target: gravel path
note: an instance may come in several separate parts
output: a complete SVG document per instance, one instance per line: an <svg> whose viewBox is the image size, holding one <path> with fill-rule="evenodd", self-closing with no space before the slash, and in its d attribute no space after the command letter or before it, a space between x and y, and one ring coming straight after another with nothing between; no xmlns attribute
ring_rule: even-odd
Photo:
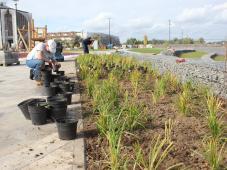
<svg viewBox="0 0 227 170"><path fill-rule="evenodd" d="M200 83L204 84L208 86L217 94L225 98L227 98L227 88L225 84L224 83L224 69L225 67L224 62L211 62L208 58L207 60L207 56L202 59L186 59L186 62L182 63L176 63L176 60L179 58L174 56L156 55L152 55L146 54L147 55L136 53L132 53L124 50L120 52L120 54L128 56L132 56L137 59L139 60L152 62L154 67L158 69L161 73L168 71L170 71L176 75L183 81L187 81L190 80L194 82L195 83Z"/></svg>

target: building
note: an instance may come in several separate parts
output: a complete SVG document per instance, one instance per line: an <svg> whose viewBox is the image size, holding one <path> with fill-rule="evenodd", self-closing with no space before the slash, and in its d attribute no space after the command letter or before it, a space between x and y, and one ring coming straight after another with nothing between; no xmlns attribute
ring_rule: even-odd
<svg viewBox="0 0 227 170"><path fill-rule="evenodd" d="M1 17L0 24L0 50L6 50L14 45L16 46L18 45L18 41L19 35L18 29L21 29L28 30L31 23L32 19L32 14L28 12L14 9L7 6L3 3L1 1L0 6L0 19ZM28 42L28 40L31 35L29 31L27 31L26 35L24 35L24 41Z"/></svg>
<svg viewBox="0 0 227 170"><path fill-rule="evenodd" d="M120 40L118 36L111 35L109 36L108 34L102 33L88 33L88 37L89 36L93 38L98 40L99 41L99 45L101 46L105 46L106 47L110 44L112 44L114 46L121 46Z"/></svg>
<svg viewBox="0 0 227 170"><path fill-rule="evenodd" d="M85 32L78 32L72 31L70 32L51 32L47 33L47 38L50 39L56 39L64 41L65 40L72 40L77 36L82 37L80 38L84 38L87 37L87 33Z"/></svg>

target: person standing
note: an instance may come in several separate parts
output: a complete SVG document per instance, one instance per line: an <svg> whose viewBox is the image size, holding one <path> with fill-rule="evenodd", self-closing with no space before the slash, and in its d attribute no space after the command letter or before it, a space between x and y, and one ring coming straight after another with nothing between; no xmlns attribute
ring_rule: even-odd
<svg viewBox="0 0 227 170"><path fill-rule="evenodd" d="M41 42L37 44L27 56L26 60L26 64L30 69L31 67L30 74L30 78L35 80L36 81L38 86L41 85L42 85L41 76L41 69L45 66L45 62L46 62L55 67L56 66L60 67L60 64L53 59L53 55L55 54L56 50L56 42L53 40L49 40L45 43Z"/></svg>
<svg viewBox="0 0 227 170"><path fill-rule="evenodd" d="M82 41L82 43L84 54L89 54L89 47L88 46L92 44L94 41L91 37L89 37L85 39Z"/></svg>

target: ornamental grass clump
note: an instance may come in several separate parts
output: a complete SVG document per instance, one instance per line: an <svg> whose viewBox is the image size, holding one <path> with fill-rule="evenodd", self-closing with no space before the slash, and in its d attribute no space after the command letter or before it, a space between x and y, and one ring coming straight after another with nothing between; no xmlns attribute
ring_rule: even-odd
<svg viewBox="0 0 227 170"><path fill-rule="evenodd" d="M222 141L223 130L223 126L221 120L221 116L218 116L218 112L220 111L222 104L221 100L214 96L214 94L209 92L208 94L207 92L207 102L208 116L207 114L208 125L210 132L211 135L207 137L206 138L204 144L205 156L208 162L211 169L214 170L220 170L220 166L223 156L224 152L225 142Z"/></svg>
<svg viewBox="0 0 227 170"><path fill-rule="evenodd" d="M178 98L177 103L176 103L179 110L181 114L184 114L182 115L187 116L189 112L190 98L189 92L190 91L186 90L184 91L180 94L179 94Z"/></svg>
<svg viewBox="0 0 227 170"><path fill-rule="evenodd" d="M170 92L174 91L177 91L179 88L180 83L175 75L170 72L168 72L164 74L164 78L168 85L168 91L172 91Z"/></svg>
<svg viewBox="0 0 227 170"><path fill-rule="evenodd" d="M110 104L111 108L113 108L113 109L118 106L119 102L119 90L118 83L115 81L111 81L107 79L108 80L103 80L100 84L96 84L94 88L92 96L93 96L93 108L94 106L95 110L100 111L101 107L107 103Z"/></svg>
<svg viewBox="0 0 227 170"><path fill-rule="evenodd" d="M164 97L166 93L167 83L165 78L163 76L161 79L157 79L155 82L154 88L154 92L152 94L152 100L153 104L157 104L160 99L160 98Z"/></svg>
<svg viewBox="0 0 227 170"><path fill-rule="evenodd" d="M138 104L132 100L129 99L128 93L126 90L125 95L125 97L124 102L122 107L121 105L121 114L122 118L125 122L125 129L129 131L132 131L139 127L144 127L144 123L146 122L145 109L139 104Z"/></svg>
<svg viewBox="0 0 227 170"><path fill-rule="evenodd" d="M92 96L94 89L95 85L98 83L99 75L99 74L96 70L96 72L87 76L85 80L86 85L87 93L89 97L93 97Z"/></svg>
<svg viewBox="0 0 227 170"><path fill-rule="evenodd" d="M208 117L207 115L208 124L211 134L211 136L215 139L220 137L222 133L222 127L221 118L218 117L218 112L219 112L222 105L222 104L221 100L220 100L212 94L207 97Z"/></svg>
<svg viewBox="0 0 227 170"><path fill-rule="evenodd" d="M159 169L163 162L167 157L170 152L172 151L173 147L173 143L170 136L168 136L172 134L172 121L169 121L170 125L166 122L165 131L166 132L164 137L162 139L160 135L159 135L156 137L151 141L150 150L147 159L142 149L138 143L134 145L134 149L135 157L134 159L135 161L133 169L155 170ZM168 168L169 169L178 167L182 165L183 164L179 163Z"/></svg>
<svg viewBox="0 0 227 170"><path fill-rule="evenodd" d="M139 86L139 82L141 78L141 73L139 71L135 70L131 73L130 77L130 81L133 88L133 96L136 98L138 96Z"/></svg>
<svg viewBox="0 0 227 170"><path fill-rule="evenodd" d="M122 158L121 151L121 146L122 148L121 141L124 130L124 124L118 124L119 119L114 117L109 117L109 124L108 129L105 134L106 137L108 141L108 156L109 162L108 160L109 168L113 170L117 170L121 168L122 164L124 163Z"/></svg>
<svg viewBox="0 0 227 170"><path fill-rule="evenodd" d="M221 144L218 140L211 137L212 138L208 138L204 143L205 156L209 164L211 170L221 170L220 167L223 157L225 144L226 143Z"/></svg>

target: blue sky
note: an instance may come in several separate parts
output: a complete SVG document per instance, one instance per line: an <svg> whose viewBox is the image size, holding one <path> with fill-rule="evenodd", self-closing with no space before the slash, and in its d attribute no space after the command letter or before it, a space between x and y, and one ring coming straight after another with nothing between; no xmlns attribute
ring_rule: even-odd
<svg viewBox="0 0 227 170"><path fill-rule="evenodd" d="M162 39L168 39L168 21L170 18L172 22L171 29L172 38L176 37L181 38L182 36L182 31L185 38L187 36L195 38L203 37L208 40L221 40L227 37L227 0L35 0L19 0L18 4L18 8L32 13L35 20L35 24L38 26L48 25L48 31L52 32L61 31L78 31L99 32L108 33L108 22L107 18L111 17L111 33L117 35L124 41L130 37L135 37L139 39L143 39L144 34L148 34L149 39L157 38ZM8 0L7 4L13 8L12 0Z"/></svg>

